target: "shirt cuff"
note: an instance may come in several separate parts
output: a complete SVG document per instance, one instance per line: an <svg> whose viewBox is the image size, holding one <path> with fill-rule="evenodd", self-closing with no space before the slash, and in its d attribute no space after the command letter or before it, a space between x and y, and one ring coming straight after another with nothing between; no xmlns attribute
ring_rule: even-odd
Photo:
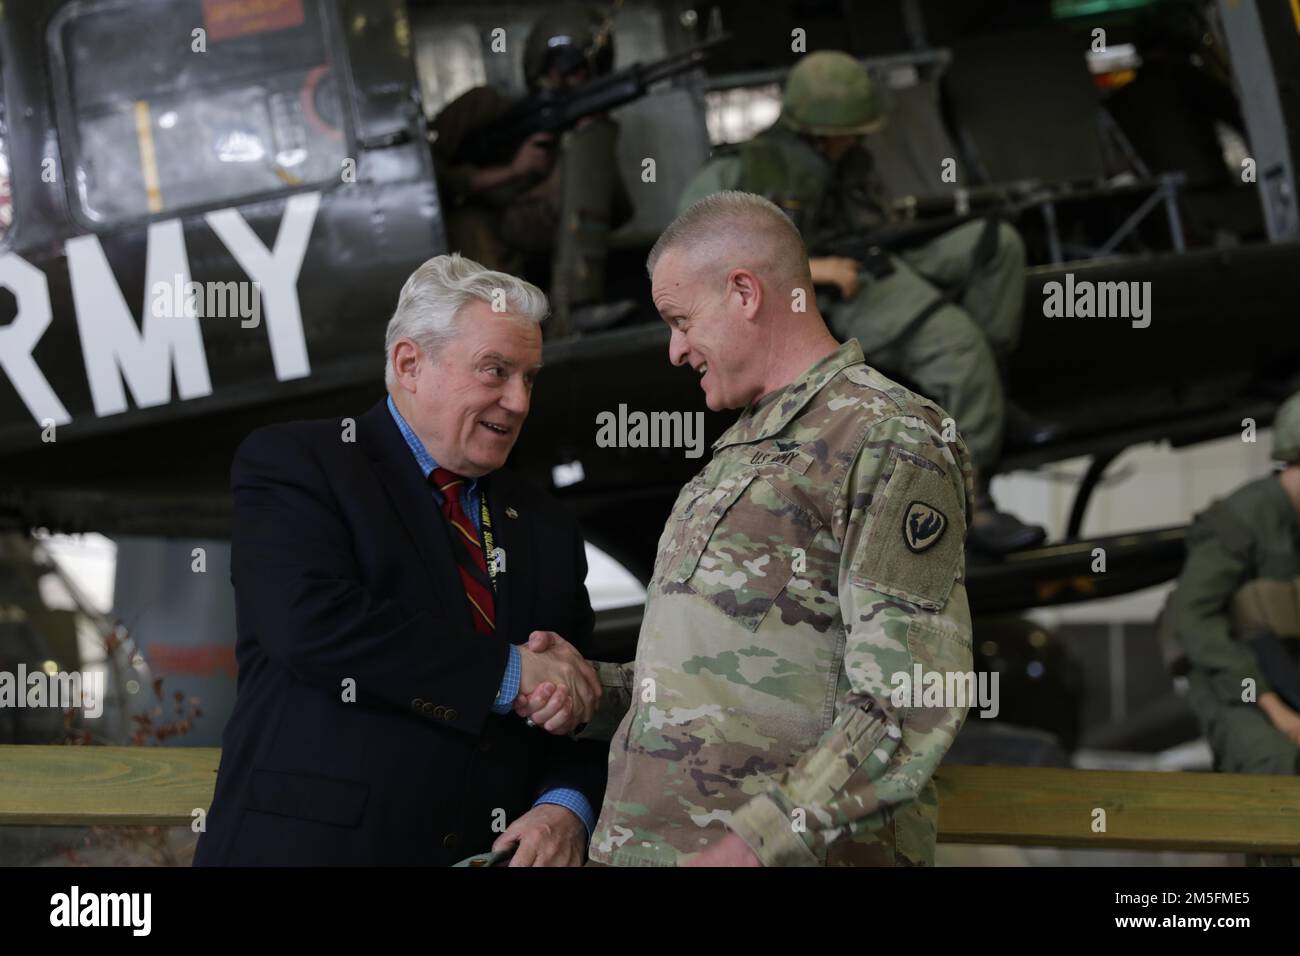
<svg viewBox="0 0 1300 956"><path fill-rule="evenodd" d="M518 647L512 644L509 648L509 656L505 672L498 692L491 709L495 713L504 715L512 712L514 703L519 691L522 675L522 659Z"/></svg>
<svg viewBox="0 0 1300 956"><path fill-rule="evenodd" d="M770 792L756 796L734 812L728 825L730 830L743 839L764 866L820 866L820 860L794 828L792 816L782 806L776 794Z"/></svg>
<svg viewBox="0 0 1300 956"><path fill-rule="evenodd" d="M552 804L566 808L578 816L585 826L589 842L594 829L596 820L590 802L580 791L568 788L555 788L546 791L533 805Z"/></svg>

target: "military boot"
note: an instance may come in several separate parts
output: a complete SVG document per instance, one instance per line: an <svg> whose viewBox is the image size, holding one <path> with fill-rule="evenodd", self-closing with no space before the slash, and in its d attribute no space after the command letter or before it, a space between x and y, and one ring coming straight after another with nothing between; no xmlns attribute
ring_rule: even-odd
<svg viewBox="0 0 1300 956"><path fill-rule="evenodd" d="M1058 422L1037 418L1013 401L1007 400L1006 405L1006 419L1004 429L1004 441L1006 446L1011 449L1036 447L1057 441L1065 436L1065 428Z"/></svg>
<svg viewBox="0 0 1300 956"><path fill-rule="evenodd" d="M1041 526L1026 524L1012 514L997 510L989 492L988 483L977 475L976 482L975 511L968 528L967 543L969 548L986 554L999 555L1032 547L1045 541L1046 531Z"/></svg>

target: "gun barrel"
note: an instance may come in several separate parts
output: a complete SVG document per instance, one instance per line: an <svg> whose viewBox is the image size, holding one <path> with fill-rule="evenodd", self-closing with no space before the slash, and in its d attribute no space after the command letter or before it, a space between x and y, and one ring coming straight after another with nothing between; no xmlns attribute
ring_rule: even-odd
<svg viewBox="0 0 1300 956"><path fill-rule="evenodd" d="M467 138L461 148L459 158L475 163L505 161L523 140L537 132L559 133L571 128L587 117L604 113L640 98L655 84L700 65L711 55L712 49L729 38L722 36L650 64L638 63L592 81L570 91L558 92L551 91L524 101Z"/></svg>
<svg viewBox="0 0 1300 956"><path fill-rule="evenodd" d="M701 46L683 52L643 67L642 79L647 86L673 76L702 64L706 61L709 55L709 47Z"/></svg>

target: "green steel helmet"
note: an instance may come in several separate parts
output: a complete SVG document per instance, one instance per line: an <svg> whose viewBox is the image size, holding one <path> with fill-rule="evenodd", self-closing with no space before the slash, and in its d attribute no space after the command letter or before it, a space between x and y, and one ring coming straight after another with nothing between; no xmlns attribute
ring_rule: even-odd
<svg viewBox="0 0 1300 956"><path fill-rule="evenodd" d="M608 74L613 64L613 34L608 23L593 9L580 4L565 4L541 16L529 32L524 51L524 70L526 83L530 89L535 88L551 67L556 65L564 75L586 65L592 77Z"/></svg>
<svg viewBox="0 0 1300 956"><path fill-rule="evenodd" d="M884 117L874 85L864 66L849 54L836 51L820 51L803 56L788 76L785 88L781 117L783 123L798 132L816 136L859 135L880 130Z"/></svg>
<svg viewBox="0 0 1300 956"><path fill-rule="evenodd" d="M1286 400L1279 408L1273 421L1273 458L1288 463L1300 463L1300 393L1296 393Z"/></svg>

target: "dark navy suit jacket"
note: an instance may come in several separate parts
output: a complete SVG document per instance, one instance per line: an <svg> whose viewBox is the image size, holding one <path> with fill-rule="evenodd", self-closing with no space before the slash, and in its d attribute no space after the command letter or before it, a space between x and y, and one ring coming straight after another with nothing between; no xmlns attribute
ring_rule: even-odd
<svg viewBox="0 0 1300 956"><path fill-rule="evenodd" d="M195 865L447 864L489 848L501 825L526 812L541 793L556 786L578 789L598 809L604 793L605 747L551 735L490 711L507 663L507 642L524 643L532 630L555 630L589 656L593 617L585 587L586 559L577 525L559 505L505 469L489 475L485 484L497 547L505 550L505 573L497 575L497 634L488 637L474 632L443 516L383 400L356 421L355 441L346 441L340 420L285 423L256 430L234 456L231 575L236 595L238 698L225 733L215 795L195 856ZM344 700L348 686L355 686L355 703Z"/></svg>

